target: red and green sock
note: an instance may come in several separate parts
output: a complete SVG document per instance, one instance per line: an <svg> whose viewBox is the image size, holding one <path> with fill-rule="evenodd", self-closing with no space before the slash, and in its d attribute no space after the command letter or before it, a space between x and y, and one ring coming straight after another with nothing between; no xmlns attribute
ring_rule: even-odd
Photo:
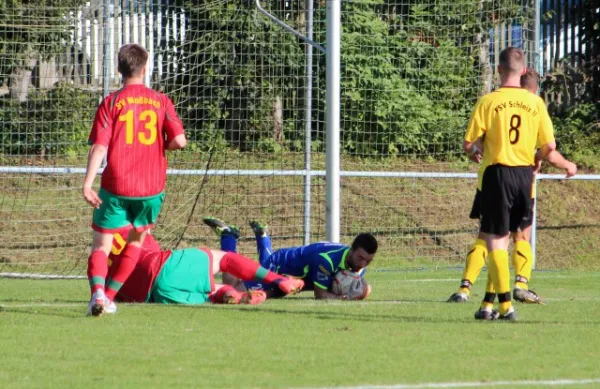
<svg viewBox="0 0 600 389"><path fill-rule="evenodd" d="M127 244L121 255L120 261L114 263L115 270L111 278L107 279L106 290L106 297L111 301L113 301L119 290L134 270L141 254L141 248L135 245Z"/></svg>
<svg viewBox="0 0 600 389"><path fill-rule="evenodd" d="M220 271L228 273L235 277L245 281L259 280L271 284L285 279L285 277L270 271L251 259L236 253L229 252L224 255L220 263Z"/></svg>
<svg viewBox="0 0 600 389"><path fill-rule="evenodd" d="M92 296L97 290L104 290L106 277L108 272L108 256L101 250L96 250L91 253L88 260L88 264L87 273L91 292Z"/></svg>

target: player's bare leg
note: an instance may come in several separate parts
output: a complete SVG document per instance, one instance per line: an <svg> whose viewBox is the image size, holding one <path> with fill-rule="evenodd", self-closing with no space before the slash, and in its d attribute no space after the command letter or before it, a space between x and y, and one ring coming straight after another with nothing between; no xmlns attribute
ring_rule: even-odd
<svg viewBox="0 0 600 389"><path fill-rule="evenodd" d="M528 284L531 277L533 262L533 253L530 243L531 225L522 230L513 234L514 247L513 254L513 266L515 273L515 285L513 291L513 299L522 303L539 304L544 304L543 300L534 291L529 289Z"/></svg>

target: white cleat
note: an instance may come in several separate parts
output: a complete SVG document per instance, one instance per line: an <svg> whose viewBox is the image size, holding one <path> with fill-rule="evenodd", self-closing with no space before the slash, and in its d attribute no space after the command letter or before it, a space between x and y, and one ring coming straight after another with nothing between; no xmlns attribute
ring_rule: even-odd
<svg viewBox="0 0 600 389"><path fill-rule="evenodd" d="M117 304L111 301L106 298L105 301L104 308L103 312L107 314L115 314L117 311Z"/></svg>
<svg viewBox="0 0 600 389"><path fill-rule="evenodd" d="M117 309L116 304L108 299L105 295L103 290L97 290L93 295L88 306L86 316L100 316L105 313L108 314L112 314L116 313Z"/></svg>

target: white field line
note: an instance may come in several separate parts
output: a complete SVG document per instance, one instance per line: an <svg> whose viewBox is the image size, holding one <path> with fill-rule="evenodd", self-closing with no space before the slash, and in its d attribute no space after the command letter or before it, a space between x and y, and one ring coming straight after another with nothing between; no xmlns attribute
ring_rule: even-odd
<svg viewBox="0 0 600 389"><path fill-rule="evenodd" d="M467 388L490 387L506 387L529 386L544 386L587 385L600 384L600 378L593 378L591 379L566 379L544 380L501 381L464 382L429 383L413 384L377 385L342 386L334 387L317 387L295 388L298 389L417 389L440 388Z"/></svg>
<svg viewBox="0 0 600 389"><path fill-rule="evenodd" d="M460 275L456 278L433 278L411 279L378 280L376 284L410 283L431 282L455 282L460 283ZM532 276L532 280L539 279L574 279L596 277L600 277L600 274L584 274L580 275L556 275L552 276L544 275L536 275ZM364 277L368 279L368 274Z"/></svg>
<svg viewBox="0 0 600 389"><path fill-rule="evenodd" d="M291 299L287 301L291 304L288 308L308 306L315 307L338 306L345 306L349 307L354 306L383 305L397 305L420 304L424 302L420 301L404 301L400 300L384 301L373 300L367 301L340 301L330 300L326 301L304 300L299 300ZM43 308L47 307L58 308L80 307L88 305L88 302L74 303L55 303L41 302L39 303L0 303L0 308ZM600 297L585 297L583 298L546 298L545 301L550 302L595 302L600 301ZM129 307L134 306L142 306L147 304L139 303L132 304L128 303L122 303ZM274 305L268 304L267 307L279 307L279 305ZM223 305L224 308L230 307L230 305ZM446 300L439 300L440 304ZM252 308L260 308L253 305Z"/></svg>
<svg viewBox="0 0 600 389"><path fill-rule="evenodd" d="M63 279L74 280L82 280L87 279L87 276L80 276L70 275L66 276L47 274L27 273L5 272L0 272L0 279L34 279L59 280ZM386 280L378 281L378 283L408 283L417 282L415 283L424 282L453 282L460 281L460 276L452 278L422 278L404 279ZM535 275L534 279L567 279L590 278L599 277L600 273L596 272L592 272L588 273L571 275L564 275L558 274L554 275L550 274L542 275ZM381 272L374 269L374 273Z"/></svg>
<svg viewBox="0 0 600 389"><path fill-rule="evenodd" d="M80 307L88 304L83 302L81 303L19 303L15 304L9 303L0 303L0 308L27 308L31 307L36 308L53 307L51 308L74 307Z"/></svg>

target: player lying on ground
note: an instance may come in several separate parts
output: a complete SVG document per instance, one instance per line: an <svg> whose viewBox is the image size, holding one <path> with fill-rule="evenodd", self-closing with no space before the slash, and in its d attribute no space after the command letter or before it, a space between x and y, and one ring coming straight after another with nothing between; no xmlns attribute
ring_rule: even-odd
<svg viewBox="0 0 600 389"><path fill-rule="evenodd" d="M251 221L250 225L256 237L258 255L261 266L279 274L298 278L303 280L305 284L303 290L313 290L315 299L350 299L348 295L338 295L331 292L332 283L336 272L341 269L348 269L363 275L367 267L373 260L378 247L377 241L373 235L366 233L362 233L357 236L350 247L337 243L321 242L299 247L283 248L273 251L270 238L267 232L267 225ZM221 250L229 252L237 252L237 241L240 235L239 229L214 218L205 218L204 222L221 238ZM234 286L239 290L260 289L266 290L270 298L281 297L281 292L261 282L248 282L224 274L223 279L224 283ZM370 294L371 288L366 282L362 295L352 297L361 301Z"/></svg>
<svg viewBox="0 0 600 389"><path fill-rule="evenodd" d="M531 225L527 225L522 231L518 231L512 234L514 245L512 260L515 273L515 283L513 291L513 299L525 303L542 303L542 299L532 290L528 286L531 276L533 260L533 253L530 245ZM465 267L459 289L456 293L450 296L447 302L466 302L470 294L470 289L477 279L485 263L488 253L483 234L480 233L467 255ZM548 155L547 160L552 166L564 170L568 179L577 173L577 166L563 157L558 151L554 150ZM539 73L532 69L527 69L526 73L520 78L521 87L537 96L540 79ZM483 163L478 171L478 187L471 211L470 218L479 219L481 214L480 205L481 181L486 167ZM479 138L475 145L475 151L470 157L475 163L480 163L483 155L483 139ZM535 186L532 192L532 199L535 199ZM533 218L533 209L529 217ZM539 166L535 169L539 170Z"/></svg>
<svg viewBox="0 0 600 389"><path fill-rule="evenodd" d="M532 197L532 184L534 180L534 168L556 148L552 123L543 100L537 96L520 87L521 76L526 72L525 55L521 49L510 47L500 52L498 69L501 84L499 89L480 98L475 106L468 125L463 144L463 149L468 156L476 153L475 142L485 134L484 145L483 163L486 167L482 178L480 212L480 231L483 235L489 255L488 273L490 281L479 310L474 314L477 320L516 320L516 314L511 300L510 273L508 262L509 233L522 230L531 225ZM492 308L497 295L499 303L498 312Z"/></svg>
<svg viewBox="0 0 600 389"><path fill-rule="evenodd" d="M89 140L91 145L85 178L82 190L84 199L94 208L92 228L93 232L92 252L88 260L88 273L93 305L92 313L99 316L106 309L115 309L111 302L136 266L147 231L155 223L163 203L166 178L167 160L165 151L181 149L186 143L183 125L176 113L173 103L168 97L145 86L144 82L148 53L141 45L127 44L120 48L118 55L118 70L123 78L123 87L105 98L98 107ZM107 278L107 260L113 240L113 232L130 224L134 227L127 237L128 244L123 252L121 261L115 265L111 277ZM97 172L105 156L107 163L102 174L99 194L92 189Z"/></svg>
<svg viewBox="0 0 600 389"><path fill-rule="evenodd" d="M262 291L239 292L232 286L215 284L214 275L219 272L225 272L245 281L258 280L280 291L282 295L298 293L304 285L302 280L282 276L269 271L251 259L235 253L203 248L188 248L180 250L161 250L152 235L147 235L142 247L140 258L130 276L120 288L115 297L115 301L143 303L182 304L202 304L206 302L233 304L258 304L266 300L266 293ZM113 244L109 258L109 278L113 274L123 257L122 254L127 244L125 238L131 231L133 226L127 226L114 232ZM113 313L117 311L113 301L105 301L107 308L102 313ZM95 301L91 301L86 314L91 315Z"/></svg>

